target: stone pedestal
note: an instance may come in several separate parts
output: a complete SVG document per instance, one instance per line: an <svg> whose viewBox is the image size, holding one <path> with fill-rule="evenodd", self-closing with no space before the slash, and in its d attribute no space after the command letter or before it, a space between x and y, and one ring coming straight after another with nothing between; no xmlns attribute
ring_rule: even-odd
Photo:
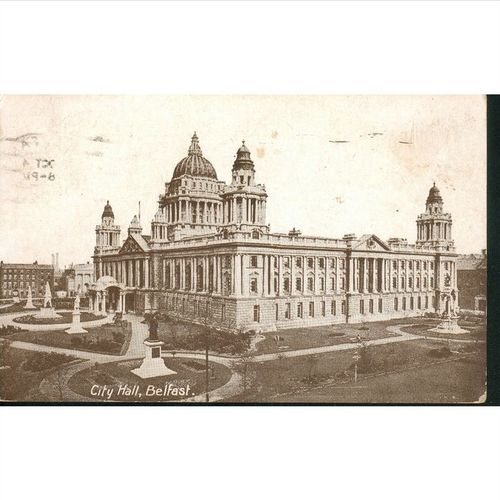
<svg viewBox="0 0 500 500"><path fill-rule="evenodd" d="M450 334L458 334L469 333L469 331L463 329L459 326L457 321L459 317L453 316L449 316L442 321L438 326L434 328L429 330L430 332Z"/></svg>
<svg viewBox="0 0 500 500"><path fill-rule="evenodd" d="M54 311L56 310L52 307L42 307L36 315L37 318L50 319L60 318L61 316Z"/></svg>
<svg viewBox="0 0 500 500"><path fill-rule="evenodd" d="M143 379L173 375L177 373L166 366L164 361L161 357L161 347L164 343L159 340L146 339L144 343L146 347L146 355L140 367L130 371L134 374Z"/></svg>
<svg viewBox="0 0 500 500"><path fill-rule="evenodd" d="M70 328L64 331L69 334L76 334L87 333L87 330L86 330L81 327L80 318L80 312L78 311L73 311L72 316L72 324Z"/></svg>

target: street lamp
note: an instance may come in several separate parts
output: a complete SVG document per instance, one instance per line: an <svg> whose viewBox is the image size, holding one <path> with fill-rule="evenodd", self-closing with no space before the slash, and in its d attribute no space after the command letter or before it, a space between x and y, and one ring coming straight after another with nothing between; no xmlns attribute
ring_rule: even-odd
<svg viewBox="0 0 500 500"><path fill-rule="evenodd" d="M355 362L354 369L354 383L357 383L357 376L358 362L361 357L358 353L358 351L355 351L355 353L353 356L354 364Z"/></svg>

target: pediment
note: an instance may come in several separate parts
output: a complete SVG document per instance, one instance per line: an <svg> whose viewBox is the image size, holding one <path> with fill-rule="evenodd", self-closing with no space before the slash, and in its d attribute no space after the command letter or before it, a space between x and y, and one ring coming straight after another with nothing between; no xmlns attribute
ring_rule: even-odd
<svg viewBox="0 0 500 500"><path fill-rule="evenodd" d="M144 254L144 251L134 238L130 235L125 241L121 248L119 252L119 254L135 254L139 253Z"/></svg>
<svg viewBox="0 0 500 500"><path fill-rule="evenodd" d="M364 250L377 252L378 251L385 251L390 250L389 246L385 242L375 235L366 235L362 237L357 245L353 247L353 250Z"/></svg>

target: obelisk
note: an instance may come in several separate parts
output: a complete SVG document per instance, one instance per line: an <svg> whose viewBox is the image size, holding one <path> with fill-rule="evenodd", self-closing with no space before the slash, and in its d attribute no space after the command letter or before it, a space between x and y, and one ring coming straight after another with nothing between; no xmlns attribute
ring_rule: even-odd
<svg viewBox="0 0 500 500"><path fill-rule="evenodd" d="M33 305L32 298L32 291L31 286L28 286L28 292L26 304L24 307L24 309L35 309L37 308Z"/></svg>

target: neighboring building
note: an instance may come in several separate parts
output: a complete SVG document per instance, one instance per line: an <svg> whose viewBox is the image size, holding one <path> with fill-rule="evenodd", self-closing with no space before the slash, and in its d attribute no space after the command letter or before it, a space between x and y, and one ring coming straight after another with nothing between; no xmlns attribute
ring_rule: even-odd
<svg viewBox="0 0 500 500"><path fill-rule="evenodd" d="M67 296L71 297L75 296L77 292L83 297L87 295L89 287L94 281L93 272L94 274L94 267L92 263L88 262L87 263L72 265L67 269L65 269L63 273L65 286L65 291L67 292Z"/></svg>
<svg viewBox="0 0 500 500"><path fill-rule="evenodd" d="M384 241L372 233L363 236L347 235L339 239L301 236L294 228L289 234L271 233L266 221L266 188L255 181L255 167L245 143L238 149L230 186L218 180L214 167L203 155L195 133L186 157L177 164L170 182L165 184L165 192L159 198L159 208L151 223L151 235L143 235L140 220L134 215L124 244L120 243L120 227L115 224L113 211L108 201L102 215L102 223L96 227L96 245L93 257L97 282L91 287L91 305L98 310L106 308L122 310L162 310L192 321L217 321L221 326L270 329L347 322L371 321L421 315L427 312L443 313L447 298L443 292L457 294L456 255L451 232L452 216L443 212L443 200L436 185L430 189L425 212L417 218L417 242L413 245L402 239L394 238Z"/></svg>
<svg viewBox="0 0 500 500"><path fill-rule="evenodd" d="M54 291L54 268L50 265L39 264L36 261L32 264L9 264L2 261L0 264L0 298L11 298L16 297L23 298L27 297L29 285L32 289L33 297L43 297L45 292L45 287L47 280Z"/></svg>
<svg viewBox="0 0 500 500"><path fill-rule="evenodd" d="M487 313L487 253L485 248L481 254L477 254L459 255L457 261L457 282L460 293L458 303L461 310Z"/></svg>

